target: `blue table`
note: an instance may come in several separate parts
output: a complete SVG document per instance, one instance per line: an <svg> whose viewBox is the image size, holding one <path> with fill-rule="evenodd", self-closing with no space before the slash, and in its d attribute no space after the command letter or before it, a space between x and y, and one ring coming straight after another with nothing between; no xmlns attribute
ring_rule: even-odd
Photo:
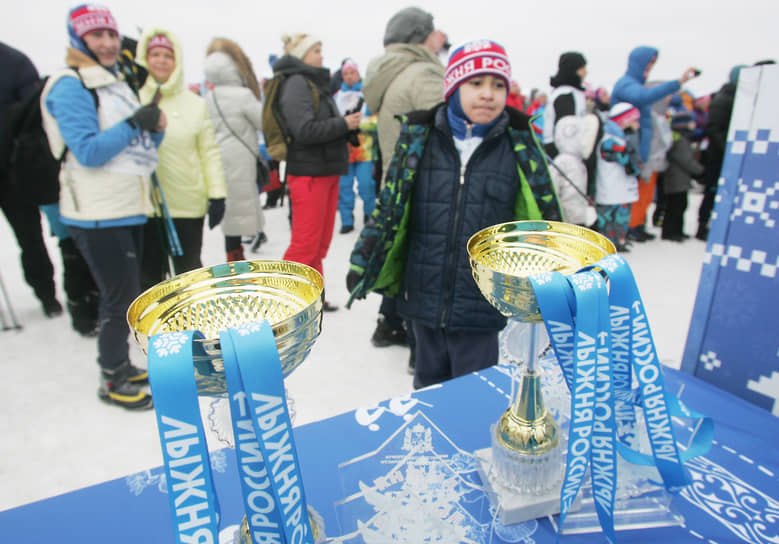
<svg viewBox="0 0 779 544"><path fill-rule="evenodd" d="M489 446L488 428L506 408L511 385L505 369L494 367L427 390L297 428L295 433L308 502L324 519L328 537L354 533L360 520L379 533L388 517L384 505L403 505L417 517L425 517L434 511L446 520L451 533L441 535L440 542L491 542L520 542L554 542L554 529L546 518L508 527L493 524L489 503L480 488L471 453ZM716 419L715 442L708 456L687 462L695 483L673 499L673 507L686 519L682 526L618 532L620 542L779 543L779 419L763 410L687 374L669 369L665 370L667 388L675 392L684 387L683 399L689 407ZM37 502L0 513L0 541L4 543L107 542L115 544L174 542L163 471L159 466L148 471ZM242 516L234 452L228 449L212 453L225 535L232 532ZM565 535L560 542L603 542L601 534ZM692 429L677 428L681 443ZM363 540L346 537L338 541L351 543Z"/></svg>

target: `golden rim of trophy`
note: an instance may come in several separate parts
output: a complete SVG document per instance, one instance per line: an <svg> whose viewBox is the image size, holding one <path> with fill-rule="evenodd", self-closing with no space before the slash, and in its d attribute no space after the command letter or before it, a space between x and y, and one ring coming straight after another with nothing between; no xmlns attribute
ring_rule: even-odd
<svg viewBox="0 0 779 544"><path fill-rule="evenodd" d="M218 361L220 354L218 342L220 332L252 322L267 320L273 329L282 365L282 371L285 377L304 360L321 330L324 287L322 276L311 267L295 262L279 260L258 260L254 261L236 261L198 269L175 276L152 287L136 298L128 309L127 318L134 338L143 351L147 354L149 338L156 334L194 330L200 331L205 337L204 345L207 353Z"/></svg>

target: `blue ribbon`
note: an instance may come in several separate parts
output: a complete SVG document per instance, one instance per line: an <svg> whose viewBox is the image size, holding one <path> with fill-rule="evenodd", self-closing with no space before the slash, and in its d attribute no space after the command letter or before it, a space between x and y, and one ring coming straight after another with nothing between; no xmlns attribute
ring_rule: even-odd
<svg viewBox="0 0 779 544"><path fill-rule="evenodd" d="M252 323L220 333L220 340L227 378L242 481L244 500L254 541L314 544L313 535L310 527L305 496L283 384L283 376L272 328L268 322ZM267 489L272 491L273 505ZM267 540L274 534L278 540Z"/></svg>
<svg viewBox="0 0 779 544"><path fill-rule="evenodd" d="M193 339L203 337L199 332L187 331L153 336L150 340L148 354L148 367L168 487L168 494L176 542L180 544L191 542L218 543L219 507L211 473L210 461L197 398L197 389L192 365L193 355L205 355Z"/></svg>
<svg viewBox="0 0 779 544"><path fill-rule="evenodd" d="M561 527L578 492L589 461L592 467L592 484L596 510L606 538L612 542L616 540L613 523L613 512L616 487L616 451L631 463L657 467L666 488L673 492L689 483L683 464L684 460L707 453L713 440L713 421L687 408L674 396L665 391L661 369L635 280L626 262L619 255L612 255L567 277L555 272L540 274L530 278L551 341L572 396L571 420L566 471L561 492ZM699 419L689 448L681 455L671 423L671 416ZM643 408L653 455L637 451L635 406ZM603 274L610 280L608 292L603 279ZM632 390L634 376L640 386Z"/></svg>

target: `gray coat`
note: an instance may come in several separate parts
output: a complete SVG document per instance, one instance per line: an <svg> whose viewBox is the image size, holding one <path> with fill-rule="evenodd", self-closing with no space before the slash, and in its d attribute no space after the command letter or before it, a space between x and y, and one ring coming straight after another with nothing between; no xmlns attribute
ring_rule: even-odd
<svg viewBox="0 0 779 544"><path fill-rule="evenodd" d="M663 189L666 194L673 194L685 192L691 188L691 178L698 178L703 174L704 168L699 162L695 160L693 150L689 141L686 137L679 135L675 135L673 144L668 152L668 167L665 172L663 178Z"/></svg>
<svg viewBox="0 0 779 544"><path fill-rule="evenodd" d="M215 52L206 57L204 69L206 77L215 89L207 94L206 100L222 156L227 186L226 211L221 225L225 236L253 235L263 230L264 222L256 180L256 157L259 153L257 131L262 130L262 104L247 87L230 56L222 52Z"/></svg>

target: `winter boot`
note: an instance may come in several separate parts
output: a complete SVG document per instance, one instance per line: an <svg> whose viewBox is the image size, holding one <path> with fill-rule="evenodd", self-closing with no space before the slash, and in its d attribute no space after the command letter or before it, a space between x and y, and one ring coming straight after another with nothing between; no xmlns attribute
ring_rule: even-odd
<svg viewBox="0 0 779 544"><path fill-rule="evenodd" d="M95 337L98 333L98 311L99 297L98 293L91 293L75 300L68 300L66 304L69 313L71 317L72 328L81 335L85 337Z"/></svg>
<svg viewBox="0 0 779 544"><path fill-rule="evenodd" d="M264 232L258 232L258 233L253 242L251 248L251 253L257 253L259 248L261 244L265 243L268 239Z"/></svg>
<svg viewBox="0 0 779 544"><path fill-rule="evenodd" d="M98 397L105 402L133 410L141 410L153 408L152 397L139 386L148 382L148 375L146 371L135 367L127 361L115 369L102 369L98 393Z"/></svg>
<svg viewBox="0 0 779 544"><path fill-rule="evenodd" d="M59 301L54 297L47 298L41 300L43 311L46 317L51 318L59 316L63 313L63 309Z"/></svg>
<svg viewBox="0 0 779 544"><path fill-rule="evenodd" d="M377 326L372 336L371 341L375 347L386 347L392 345L408 345L408 340L406 331L401 322L397 327L390 326L382 316L377 321Z"/></svg>

